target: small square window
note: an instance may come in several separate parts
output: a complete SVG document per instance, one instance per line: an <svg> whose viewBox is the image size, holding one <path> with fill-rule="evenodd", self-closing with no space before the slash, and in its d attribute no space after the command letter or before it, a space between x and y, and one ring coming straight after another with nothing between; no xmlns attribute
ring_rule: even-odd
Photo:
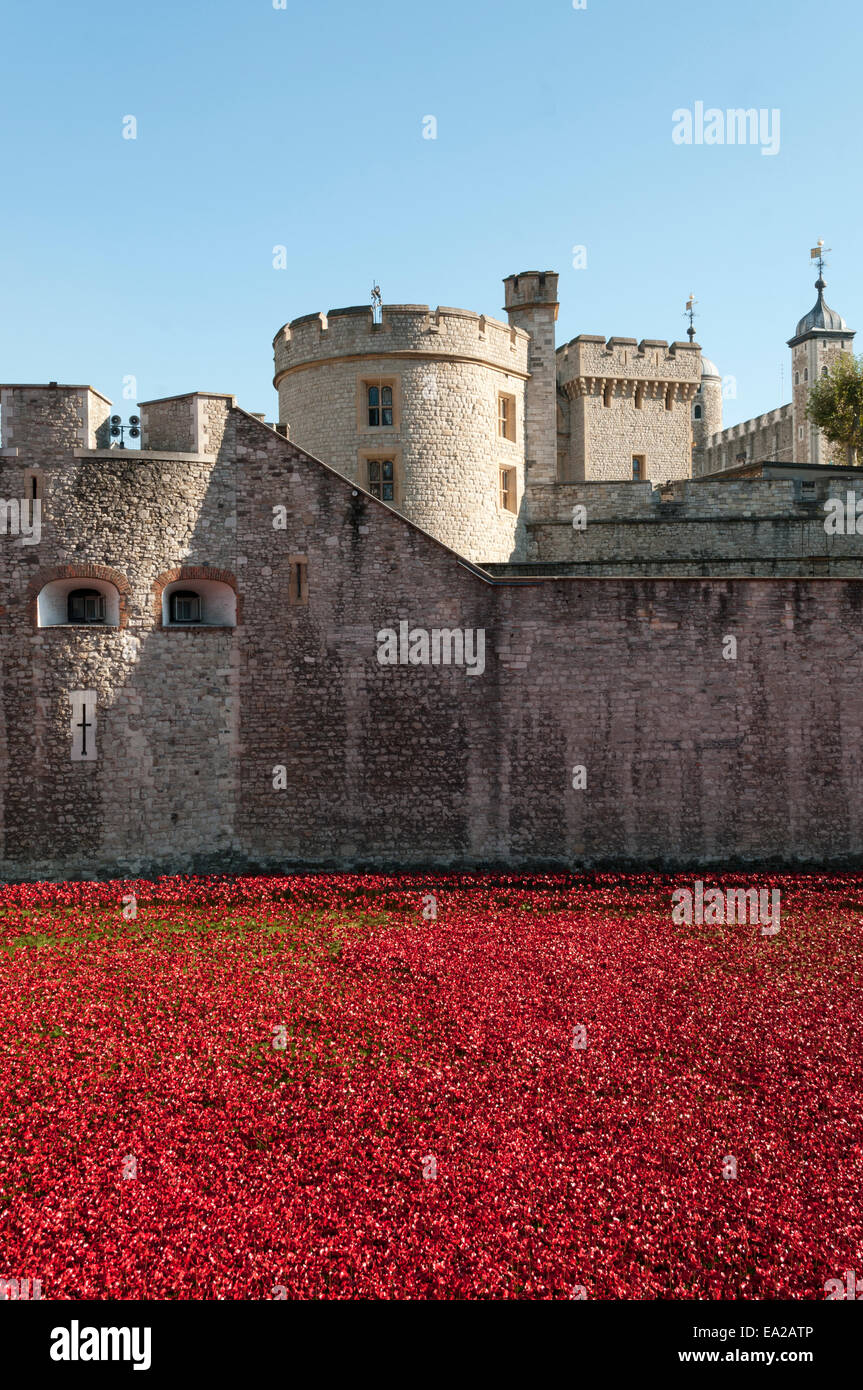
<svg viewBox="0 0 863 1390"><path fill-rule="evenodd" d="M199 595L191 591L174 591L170 597L170 609L171 621L175 623L193 623L201 621L201 600Z"/></svg>
<svg viewBox="0 0 863 1390"><path fill-rule="evenodd" d="M68 622L72 624L97 623L103 623L105 618L105 601L103 593L93 590L81 589L70 592L68 599Z"/></svg>

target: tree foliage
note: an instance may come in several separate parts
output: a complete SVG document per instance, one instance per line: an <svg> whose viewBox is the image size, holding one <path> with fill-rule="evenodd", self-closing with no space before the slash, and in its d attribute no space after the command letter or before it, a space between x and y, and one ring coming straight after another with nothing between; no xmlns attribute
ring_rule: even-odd
<svg viewBox="0 0 863 1390"><path fill-rule="evenodd" d="M828 373L815 383L809 394L806 410L807 418L820 429L831 443L852 450L855 464L863 459L863 356L857 358L848 353L837 356L829 365Z"/></svg>

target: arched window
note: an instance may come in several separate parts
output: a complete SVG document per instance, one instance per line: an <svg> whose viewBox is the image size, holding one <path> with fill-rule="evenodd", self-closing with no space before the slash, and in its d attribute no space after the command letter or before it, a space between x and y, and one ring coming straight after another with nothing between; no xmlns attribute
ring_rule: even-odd
<svg viewBox="0 0 863 1390"><path fill-rule="evenodd" d="M103 593L95 589L72 589L67 596L67 620L70 624L93 623L105 623L105 599Z"/></svg>
<svg viewBox="0 0 863 1390"><path fill-rule="evenodd" d="M200 595L193 590L174 590L170 595L170 622L175 623L198 623L202 621L202 607Z"/></svg>
<svg viewBox="0 0 863 1390"><path fill-rule="evenodd" d="M828 377L828 369L825 364L821 369L821 377Z"/></svg>
<svg viewBox="0 0 863 1390"><path fill-rule="evenodd" d="M694 418L699 421L702 417L702 408L700 404L696 404L694 408Z"/></svg>

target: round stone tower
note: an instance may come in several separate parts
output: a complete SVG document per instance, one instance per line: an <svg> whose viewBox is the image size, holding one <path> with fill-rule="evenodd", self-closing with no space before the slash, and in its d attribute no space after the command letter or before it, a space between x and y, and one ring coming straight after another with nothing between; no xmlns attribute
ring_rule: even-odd
<svg viewBox="0 0 863 1390"><path fill-rule="evenodd" d="M704 451L711 437L722 430L722 383L718 368L710 359L702 355L700 384L692 403L693 475L703 472Z"/></svg>
<svg viewBox="0 0 863 1390"><path fill-rule="evenodd" d="M302 316L285 325L273 340L280 420L292 442L351 479L465 557L478 562L507 560L522 551L525 474L525 386L528 379L528 331L467 310L421 305L383 305L379 323L368 305Z"/></svg>

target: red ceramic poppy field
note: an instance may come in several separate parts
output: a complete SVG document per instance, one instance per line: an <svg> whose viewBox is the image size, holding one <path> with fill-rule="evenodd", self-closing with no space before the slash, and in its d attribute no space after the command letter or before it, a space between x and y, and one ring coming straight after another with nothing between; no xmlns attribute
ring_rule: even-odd
<svg viewBox="0 0 863 1390"><path fill-rule="evenodd" d="M863 881L855 877L761 877L756 886L782 890L782 930L770 938L751 926L710 926L672 921L672 879L643 875L594 879L340 876L14 885L0 891L2 1114L0 1133L0 1278L40 1280L43 1299L501 1298L676 1299L825 1299L825 1281L863 1270L863 1060L860 1047Z"/></svg>

